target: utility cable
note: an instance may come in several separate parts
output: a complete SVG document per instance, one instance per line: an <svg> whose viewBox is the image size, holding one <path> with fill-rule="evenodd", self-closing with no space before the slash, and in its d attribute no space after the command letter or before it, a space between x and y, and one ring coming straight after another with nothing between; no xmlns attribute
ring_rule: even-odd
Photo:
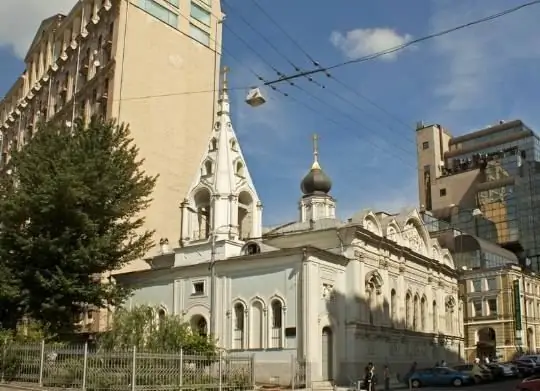
<svg viewBox="0 0 540 391"><path fill-rule="evenodd" d="M318 67L315 69L301 72L266 82L265 85L271 85L318 73L326 73L331 70L346 66L351 64L355 64L372 60L388 54L400 51L415 44L452 33L464 29L499 18L514 13L527 7L540 4L540 0L535 0L491 15L435 33L412 40L400 45L362 57L335 64L327 67Z"/></svg>

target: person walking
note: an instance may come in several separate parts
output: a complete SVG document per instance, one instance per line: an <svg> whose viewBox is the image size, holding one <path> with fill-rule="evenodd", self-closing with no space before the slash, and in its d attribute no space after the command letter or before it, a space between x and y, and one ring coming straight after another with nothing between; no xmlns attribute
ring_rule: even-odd
<svg viewBox="0 0 540 391"><path fill-rule="evenodd" d="M390 373L388 365L385 365L383 373L384 379L384 389L385 391L389 391L390 389Z"/></svg>

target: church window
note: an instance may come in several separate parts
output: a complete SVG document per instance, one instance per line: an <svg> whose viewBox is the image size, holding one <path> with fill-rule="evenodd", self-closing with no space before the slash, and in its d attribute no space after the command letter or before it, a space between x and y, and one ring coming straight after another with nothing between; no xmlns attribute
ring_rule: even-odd
<svg viewBox="0 0 540 391"><path fill-rule="evenodd" d="M265 325L264 307L261 301L256 300L251 303L250 326L250 331L249 335L250 341L250 349L261 349L265 347L263 343L264 337L264 323Z"/></svg>
<svg viewBox="0 0 540 391"><path fill-rule="evenodd" d="M414 299L413 308L413 323L412 321L413 328L414 330L418 330L419 324L419 300L418 295L415 295Z"/></svg>
<svg viewBox="0 0 540 391"><path fill-rule="evenodd" d="M274 299L271 304L271 316L272 314L271 322L272 328L271 333L272 331L271 338L272 348L282 348L283 317L283 306L280 300Z"/></svg>
<svg viewBox="0 0 540 391"><path fill-rule="evenodd" d="M162 326L166 320L166 312L164 308L160 308L157 313L157 318L159 327L160 326Z"/></svg>
<svg viewBox="0 0 540 391"><path fill-rule="evenodd" d="M214 138L212 138L212 140L210 142L209 150L212 151L216 151L217 149L217 140Z"/></svg>
<svg viewBox="0 0 540 391"><path fill-rule="evenodd" d="M253 198L249 193L244 191L239 194L238 199L238 209L237 213L238 223L238 227L239 235L241 240L245 240L251 237L252 231L251 233L253 214Z"/></svg>
<svg viewBox="0 0 540 391"><path fill-rule="evenodd" d="M208 176L208 175L212 175L213 171L213 166L212 161L208 160L207 159L204 163L204 166L203 175Z"/></svg>
<svg viewBox="0 0 540 391"><path fill-rule="evenodd" d="M405 314L406 328L410 328L412 325L412 310L411 305L412 307L412 301L411 294L407 292L405 300Z"/></svg>
<svg viewBox="0 0 540 391"><path fill-rule="evenodd" d="M253 255L258 254L261 252L260 247L257 243L249 243L245 246L244 253L246 255Z"/></svg>
<svg viewBox="0 0 540 391"><path fill-rule="evenodd" d="M393 325L395 325L397 320L397 308L396 297L396 293L395 289L391 289L390 302L390 318Z"/></svg>
<svg viewBox="0 0 540 391"><path fill-rule="evenodd" d="M201 240L206 239L209 237L211 230L211 221L212 217L211 208L211 195L208 189L203 188L198 190L194 197L195 209L193 215L193 219L197 219L195 225L193 232L193 236L194 240Z"/></svg>
<svg viewBox="0 0 540 391"><path fill-rule="evenodd" d="M437 332L438 330L438 311L437 304L436 300L434 300L432 306L432 318L433 328L433 332Z"/></svg>
<svg viewBox="0 0 540 391"><path fill-rule="evenodd" d="M241 303L236 303L234 307L234 332L233 339L234 349L244 349L244 341L245 319L245 306Z"/></svg>
<svg viewBox="0 0 540 391"><path fill-rule="evenodd" d="M244 166L242 162L241 161L237 161L235 164L235 173L237 176L244 177L245 173Z"/></svg>
<svg viewBox="0 0 540 391"><path fill-rule="evenodd" d="M192 295L196 296L199 295L203 295L205 292L205 285L203 281L197 281L199 282L194 282L193 285Z"/></svg>
<svg viewBox="0 0 540 391"><path fill-rule="evenodd" d="M426 331L426 321L427 301L425 296L423 296L420 303L420 330L422 331Z"/></svg>

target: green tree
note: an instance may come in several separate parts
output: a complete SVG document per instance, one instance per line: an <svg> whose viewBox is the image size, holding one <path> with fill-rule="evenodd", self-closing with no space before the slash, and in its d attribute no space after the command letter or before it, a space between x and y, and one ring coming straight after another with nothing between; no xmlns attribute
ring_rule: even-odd
<svg viewBox="0 0 540 391"><path fill-rule="evenodd" d="M128 127L93 119L88 126L78 123L72 128L52 124L44 125L20 151L14 153L0 179L0 284L3 269L18 289L15 302L12 294L4 298L17 312L0 321L11 325L24 315L44 324L54 333L72 331L75 318L88 306L100 308L121 303L129 293L123 288L101 277L108 272L113 271L142 256L152 245L152 232L143 230L144 220L140 213L148 206L156 178L146 175L142 168L142 160L138 159L138 150L132 141Z"/></svg>
<svg viewBox="0 0 540 391"><path fill-rule="evenodd" d="M99 341L99 346L104 349L111 350L123 350L130 349L135 346L137 350L179 352L181 348L185 354L215 354L217 351L215 342L209 338L191 330L188 323L179 316L160 314L159 308L142 305L129 310L119 309L115 311L112 330L103 335Z"/></svg>

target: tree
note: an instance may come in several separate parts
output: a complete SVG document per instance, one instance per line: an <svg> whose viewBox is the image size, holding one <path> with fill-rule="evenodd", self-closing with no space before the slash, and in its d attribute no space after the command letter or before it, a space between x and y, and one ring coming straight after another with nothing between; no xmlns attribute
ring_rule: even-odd
<svg viewBox="0 0 540 391"><path fill-rule="evenodd" d="M140 214L149 204L156 178L146 175L127 126L93 119L87 127L78 122L73 129L53 124L44 125L20 151L14 153L0 178L0 282L3 270L10 275L18 290L15 303L12 295L3 298L19 310L0 322L13 324L13 316L20 320L23 315L48 325L52 332L71 332L76 318L88 306L100 308L121 303L129 293L123 288L101 278L105 273L113 271L144 255L152 246L152 232L143 230L144 219Z"/></svg>
<svg viewBox="0 0 540 391"><path fill-rule="evenodd" d="M135 346L138 351L146 350L178 353L182 349L185 354L207 354L211 355L217 352L216 343L207 337L191 330L188 323L183 321L182 317L171 315L167 315L158 308L142 305L129 310L120 309L115 312L112 330L103 335L99 341L100 347L109 350L124 350L131 349Z"/></svg>

